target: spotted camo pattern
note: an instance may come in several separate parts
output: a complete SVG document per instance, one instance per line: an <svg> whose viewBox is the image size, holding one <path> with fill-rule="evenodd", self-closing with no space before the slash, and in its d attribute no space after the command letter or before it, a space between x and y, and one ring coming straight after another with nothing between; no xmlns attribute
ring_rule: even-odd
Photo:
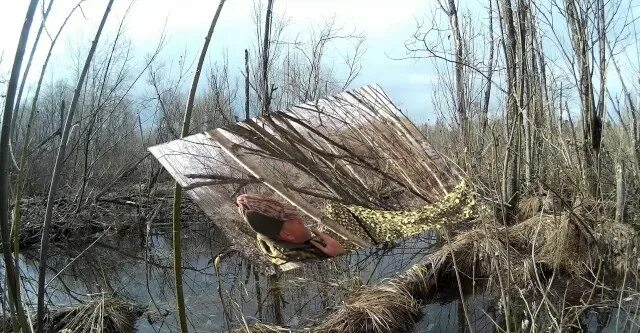
<svg viewBox="0 0 640 333"><path fill-rule="evenodd" d="M437 230L443 227L445 223L454 223L470 218L476 214L474 200L462 183L440 201L416 210L406 211L389 211L370 209L359 206L330 203L326 204L323 210L324 214L323 219L330 219L362 238L367 239L373 238L374 243L382 243L401 238L405 238L429 230ZM281 246L280 242L258 237L258 248L275 264L280 265L287 262L326 258L326 255L309 245L298 248L293 248ZM357 248L354 243L342 244L348 251Z"/></svg>
<svg viewBox="0 0 640 333"><path fill-rule="evenodd" d="M362 238L371 240L375 243L389 242L395 239L404 238L430 230L438 230L447 222L454 223L472 217L475 213L475 201L465 188L463 182L450 193L437 203L425 206L416 210L406 211L389 211L370 209L359 206L330 203L325 206L324 213L324 218L332 220L348 230Z"/></svg>
<svg viewBox="0 0 640 333"><path fill-rule="evenodd" d="M292 249L290 246L281 246L280 242L258 235L257 240L258 247L268 258L272 262L277 265L281 265L293 261L302 261L312 259L316 259L327 258L327 256L313 245L309 244L300 244Z"/></svg>

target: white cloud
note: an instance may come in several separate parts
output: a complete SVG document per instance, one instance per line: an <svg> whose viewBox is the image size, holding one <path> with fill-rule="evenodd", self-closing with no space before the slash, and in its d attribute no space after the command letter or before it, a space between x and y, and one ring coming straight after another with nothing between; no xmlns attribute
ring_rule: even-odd
<svg viewBox="0 0 640 333"><path fill-rule="evenodd" d="M355 27L364 32L369 36L380 34L393 29L398 25L406 23L407 21L412 22L413 15L421 15L421 9L424 8L424 1L416 0L404 0L396 4L387 1L373 0L352 0L348 1L342 0L326 0L322 1L310 0L298 0L296 1L287 1L280 5L276 2L278 6L284 7L285 12L294 19L294 22L313 22L318 23L329 17L335 16L338 23Z"/></svg>
<svg viewBox="0 0 640 333"><path fill-rule="evenodd" d="M0 31L3 31L0 34L0 54L3 54L3 62L12 61L8 59L13 59L17 43L27 7L27 2L21 1L0 1Z"/></svg>
<svg viewBox="0 0 640 333"><path fill-rule="evenodd" d="M348 32L354 30L367 36L367 53L362 60L363 70L360 83L378 82L399 92L404 84L423 84L430 79L419 73L425 71L424 64L412 64L390 60L386 54L395 56L404 53L403 43L415 29L415 18L428 13L428 2L421 0L402 0L394 2L379 0L275 0L274 9L277 16L288 17L288 36L300 34L303 39L310 28L321 26L329 19L334 19L337 26ZM218 0L136 0L126 21L126 37L132 40L135 54L141 56L155 46L165 25L168 43L164 51L163 59L177 59L186 48L192 57L199 52L203 38L218 5ZM255 28L253 20L254 0L227 0L214 35L214 39L209 52L210 63L220 58L223 51L228 51L231 71L240 68L243 49L252 47L255 42ZM70 48L89 44L100 20L108 0L87 0L83 5L83 15L77 13L67 26L62 39L58 42L54 56L54 62L62 62L69 58ZM13 55L28 2L12 0L0 0L0 54L4 49L4 59L0 67L0 73L6 73L13 59ZM50 33L54 34L69 11L79 0L56 0L47 25ZM103 36L112 36L129 5L129 1L116 1ZM38 51L31 76L36 76L49 44L46 34ZM39 14L34 23L32 38L41 20ZM57 64L55 76L65 75Z"/></svg>

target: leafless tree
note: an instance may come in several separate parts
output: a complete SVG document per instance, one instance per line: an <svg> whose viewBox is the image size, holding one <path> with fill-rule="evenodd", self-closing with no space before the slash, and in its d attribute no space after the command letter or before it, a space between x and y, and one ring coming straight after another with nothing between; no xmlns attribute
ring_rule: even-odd
<svg viewBox="0 0 640 333"><path fill-rule="evenodd" d="M273 4L274 0L268 0L265 18L264 29L264 37L262 47L262 78L261 82L263 106L262 114L264 115L269 114L270 110L272 93L275 87L269 87L269 63L270 47L272 35L271 34L273 10Z"/></svg>
<svg viewBox="0 0 640 333"><path fill-rule="evenodd" d="M13 112L20 71L24 56L29 32L34 16L38 1L30 1L22 28L15 55L10 77L7 86L7 91L5 99L0 136L0 231L3 244L3 255L4 265L6 272L7 290L9 297L10 308L15 315L17 320L16 328L23 332L31 332L32 330L28 322L19 294L18 271L12 253L10 243L9 204L8 168L9 166L9 146L11 138L11 128Z"/></svg>
<svg viewBox="0 0 640 333"><path fill-rule="evenodd" d="M182 241L181 228L182 230L181 217L182 189L180 185L176 183L174 189L173 212L172 221L173 259L176 295L176 299L180 329L182 333L188 332L182 283ZM212 20L203 45L195 71L188 97L183 120L180 138L188 135L190 126L195 97L200 77L201 72L210 42L219 17L226 0L220 0L219 4Z"/></svg>
<svg viewBox="0 0 640 333"><path fill-rule="evenodd" d="M41 333L44 326L45 306L44 301L45 291L45 282L47 266L49 239L49 229L51 224L54 201L56 197L60 172L63 166L62 162L65 156L66 147L73 120L73 116L78 105L82 88L100 37L103 29L112 7L114 0L110 0L106 8L90 49L77 85L68 111L66 117L64 128L60 141L60 146L52 174L51 184L47 201L47 206L43 225L42 238L40 252L40 257L38 281L38 299L37 328Z"/></svg>

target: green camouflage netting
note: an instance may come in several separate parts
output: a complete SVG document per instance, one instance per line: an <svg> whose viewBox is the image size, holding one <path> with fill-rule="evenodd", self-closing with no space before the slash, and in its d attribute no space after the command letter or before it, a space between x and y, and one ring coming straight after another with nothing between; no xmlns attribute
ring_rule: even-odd
<svg viewBox="0 0 640 333"><path fill-rule="evenodd" d="M323 219L330 219L362 238L371 239L374 244L379 244L413 236L428 230L437 230L441 228L447 223L456 223L470 218L476 215L476 202L463 182L440 201L415 210L399 211L389 211L370 209L354 205L344 205L336 203L327 203L323 210ZM261 251L275 264L280 265L287 262L327 258L320 251L301 250L294 248L279 247L277 242L269 242L266 247L264 243L259 243ZM346 250L354 250L359 246L347 241L341 241ZM341 238L329 230L324 230L339 241Z"/></svg>
<svg viewBox="0 0 640 333"><path fill-rule="evenodd" d="M463 182L440 201L415 210L403 211L389 211L370 209L359 206L330 203L324 207L324 218L330 219L363 238L370 239L375 243L381 243L409 237L430 230L436 230L441 228L447 223L454 223L468 219L476 214L476 204L474 199ZM351 245L346 247L353 248Z"/></svg>

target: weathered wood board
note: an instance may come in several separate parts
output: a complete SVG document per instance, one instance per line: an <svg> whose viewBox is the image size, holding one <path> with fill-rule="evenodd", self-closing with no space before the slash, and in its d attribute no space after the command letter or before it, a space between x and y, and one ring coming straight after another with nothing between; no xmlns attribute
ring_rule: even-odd
<svg viewBox="0 0 640 333"><path fill-rule="evenodd" d="M293 203L317 223L322 220L320 208L327 200L376 208L393 209L410 208L439 200L460 181L460 172L428 144L415 125L406 118L378 85L372 85L315 101L298 105L279 112L152 147L149 150L183 188L189 188L186 192L224 232L242 255L250 259L265 271L273 271L272 265L255 248L255 234L240 218L233 204L238 188L270 194ZM364 247L369 244L328 221L321 221L337 234ZM200 186L204 180L216 178L216 185ZM199 179L188 176L194 174L201 175Z"/></svg>

